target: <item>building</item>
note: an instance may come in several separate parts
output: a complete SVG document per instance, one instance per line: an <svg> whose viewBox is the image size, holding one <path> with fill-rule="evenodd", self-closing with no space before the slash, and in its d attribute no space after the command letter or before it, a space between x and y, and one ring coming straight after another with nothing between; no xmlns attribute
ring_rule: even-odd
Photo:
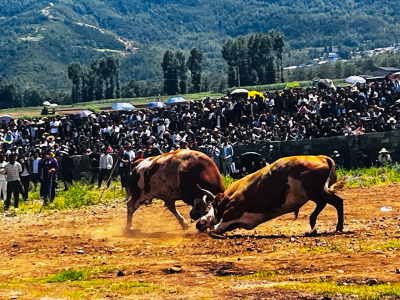
<svg viewBox="0 0 400 300"><path fill-rule="evenodd" d="M396 72L400 72L400 69L392 67L379 67L373 72L372 73L374 77L377 77L390 75Z"/></svg>

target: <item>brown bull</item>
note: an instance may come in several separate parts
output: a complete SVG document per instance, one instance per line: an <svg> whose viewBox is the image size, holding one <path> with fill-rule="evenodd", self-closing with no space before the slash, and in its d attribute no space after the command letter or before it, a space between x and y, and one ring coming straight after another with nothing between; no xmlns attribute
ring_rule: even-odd
<svg viewBox="0 0 400 300"><path fill-rule="evenodd" d="M211 228L213 233L220 234L237 228L252 229L260 224L284 214L295 212L297 217L300 208L310 200L314 201L317 205L315 210L310 217L310 226L314 229L318 215L325 208L326 204L331 204L336 208L338 215L337 231L343 231L343 200L335 194L334 188L338 186L334 160L325 156L295 156L280 159L268 166L233 183L224 193L214 194L203 188L203 192L207 195L208 213L197 222L196 227L201 231Z"/></svg>
<svg viewBox="0 0 400 300"><path fill-rule="evenodd" d="M224 192L224 186L222 178L216 165L209 157L200 152L189 150L178 150L173 152L136 161L132 170L131 183L130 187L132 196L131 200L127 204L127 230L131 229L132 217L133 213L144 203L155 198L164 200L167 207L176 217L183 229L188 229L188 224L184 217L177 212L175 205L175 200L182 200L187 204L192 206L196 203L200 202L204 203L203 198L206 198L197 185L204 187L213 193L220 193ZM204 213L206 208L203 204L203 210L191 211L190 215L192 219L198 220Z"/></svg>

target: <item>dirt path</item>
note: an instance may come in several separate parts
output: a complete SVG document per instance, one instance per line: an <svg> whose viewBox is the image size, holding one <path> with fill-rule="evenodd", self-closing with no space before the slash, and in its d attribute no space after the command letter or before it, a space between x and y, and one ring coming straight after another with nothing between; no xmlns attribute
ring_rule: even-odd
<svg viewBox="0 0 400 300"><path fill-rule="evenodd" d="M59 212L45 216L24 216L0 219L2 238L0 245L0 299L9 299L13 296L23 299L103 298L126 299L322 299L309 292L291 291L273 288L270 284L297 282L308 282L325 278L340 282L367 282L371 279L395 283L400 281L400 274L396 274L396 269L400 267L400 250L389 246L400 245L400 185L394 184L388 186L365 189L346 189L340 193L345 200L345 233L336 235L332 233L336 225L336 210L328 206L321 214L317 222L318 232L329 232L317 237L304 237L304 233L309 231L309 217L315 206L310 202L300 212L299 219L294 221L294 215L288 215L261 225L253 231L236 231L226 240L216 240L197 232L193 223L188 231L182 231L178 223L164 206L156 205L141 208L134 216L134 234L124 235L125 217L125 208L99 206L84 210ZM29 281L36 277L45 277L69 269L83 269L89 267L104 268L109 267L110 271L96 277L97 282L40 283ZM121 288L130 282L154 283L163 289L151 291ZM226 277L226 275L247 275L261 270L272 271L273 276L260 278L244 277ZM189 206L181 206L177 209L188 219ZM380 212L381 206L392 206L393 212ZM125 276L118 277L114 269L123 270ZM172 274L170 268L176 266L181 273Z"/></svg>

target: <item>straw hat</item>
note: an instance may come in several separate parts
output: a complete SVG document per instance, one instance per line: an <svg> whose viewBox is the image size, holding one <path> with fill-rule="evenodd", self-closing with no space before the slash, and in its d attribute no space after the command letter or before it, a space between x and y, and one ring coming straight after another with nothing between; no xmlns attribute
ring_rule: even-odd
<svg viewBox="0 0 400 300"><path fill-rule="evenodd" d="M382 148L379 152L380 153L389 153L386 148Z"/></svg>

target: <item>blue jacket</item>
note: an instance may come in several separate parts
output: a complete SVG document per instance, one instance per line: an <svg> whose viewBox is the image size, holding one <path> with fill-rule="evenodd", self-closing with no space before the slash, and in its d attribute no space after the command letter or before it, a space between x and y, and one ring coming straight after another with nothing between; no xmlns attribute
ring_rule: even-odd
<svg viewBox="0 0 400 300"><path fill-rule="evenodd" d="M231 162L233 161L233 149L231 145L227 145L226 153L225 154L224 146L221 146L220 151L220 158L223 159L224 159L224 157L228 156L228 161Z"/></svg>

